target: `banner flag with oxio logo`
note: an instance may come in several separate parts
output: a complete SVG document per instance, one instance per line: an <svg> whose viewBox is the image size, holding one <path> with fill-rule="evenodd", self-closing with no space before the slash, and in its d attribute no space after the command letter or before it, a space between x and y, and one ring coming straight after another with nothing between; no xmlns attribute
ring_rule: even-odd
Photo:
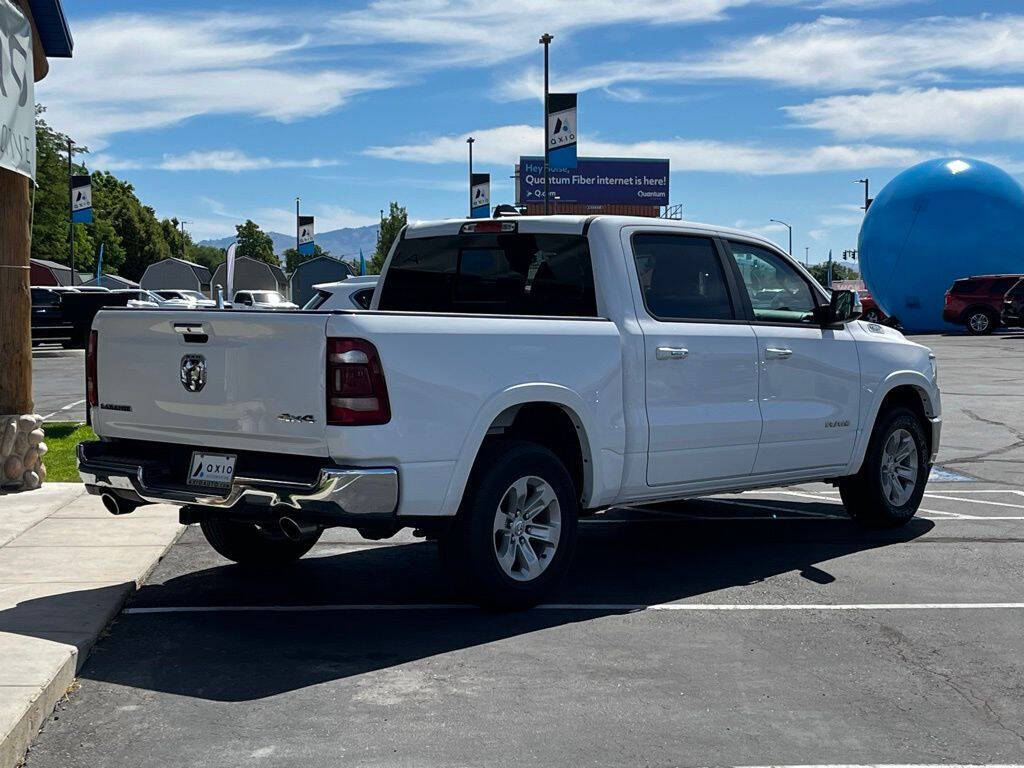
<svg viewBox="0 0 1024 768"><path fill-rule="evenodd" d="M36 174L36 150L34 76L32 45L32 29L29 21L16 3L6 0L0 0L0 101L0 167L34 179Z"/></svg>
<svg viewBox="0 0 1024 768"><path fill-rule="evenodd" d="M546 151L548 167L555 169L573 169L577 167L577 93L549 93L548 98L547 133L546 138Z"/></svg>
<svg viewBox="0 0 1024 768"><path fill-rule="evenodd" d="M486 173L472 173L471 178L471 218L487 218L490 214L490 174Z"/></svg>
<svg viewBox="0 0 1024 768"><path fill-rule="evenodd" d="M305 255L312 255L314 252L314 217L300 215L298 218L298 253Z"/></svg>
<svg viewBox="0 0 1024 768"><path fill-rule="evenodd" d="M71 221L78 223L89 223L93 221L92 212L91 179L90 175L72 175L71 180Z"/></svg>

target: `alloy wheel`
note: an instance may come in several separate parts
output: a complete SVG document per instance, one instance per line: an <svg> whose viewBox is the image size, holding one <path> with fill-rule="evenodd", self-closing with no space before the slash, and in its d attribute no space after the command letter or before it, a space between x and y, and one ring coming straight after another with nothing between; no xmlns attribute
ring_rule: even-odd
<svg viewBox="0 0 1024 768"><path fill-rule="evenodd" d="M900 507L907 503L913 495L917 484L919 462L918 457L918 448L913 436L907 429L899 428L890 434L883 448L880 472L882 490L888 502L894 507Z"/></svg>
<svg viewBox="0 0 1024 768"><path fill-rule="evenodd" d="M561 528L561 510L555 491L548 482L538 476L527 476L519 479L510 486L502 497L495 512L493 527L493 546L499 564L506 575L517 581L530 581L537 578L551 563L559 543Z"/></svg>
<svg viewBox="0 0 1024 768"><path fill-rule="evenodd" d="M981 333L987 330L991 322L991 321L987 313L981 312L972 315L969 319L969 324L972 330L978 333Z"/></svg>

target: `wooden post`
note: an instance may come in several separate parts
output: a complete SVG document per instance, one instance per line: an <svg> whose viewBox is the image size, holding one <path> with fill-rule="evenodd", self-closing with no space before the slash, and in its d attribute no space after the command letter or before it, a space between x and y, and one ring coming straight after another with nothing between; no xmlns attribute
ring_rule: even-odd
<svg viewBox="0 0 1024 768"><path fill-rule="evenodd" d="M33 410L32 388L30 258L30 217L29 178L5 169L0 169L0 414L31 414Z"/></svg>

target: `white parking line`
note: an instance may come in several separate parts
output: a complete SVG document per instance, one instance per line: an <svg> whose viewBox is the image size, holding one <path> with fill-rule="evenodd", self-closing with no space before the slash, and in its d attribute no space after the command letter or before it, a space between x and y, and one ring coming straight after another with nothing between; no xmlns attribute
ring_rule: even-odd
<svg viewBox="0 0 1024 768"><path fill-rule="evenodd" d="M813 765L784 765L762 766L741 766L736 768L1024 768L1021 764L959 764L952 763L948 764L835 764Z"/></svg>
<svg viewBox="0 0 1024 768"><path fill-rule="evenodd" d="M934 499L958 501L962 502L987 505L1009 507L1019 509L1024 509L1024 505L993 501L982 499L969 499L951 496L942 495L930 493L924 493L925 497Z"/></svg>
<svg viewBox="0 0 1024 768"><path fill-rule="evenodd" d="M86 402L84 398L83 400L76 401L63 406L59 409L42 417L44 422L47 420L61 412L70 410L73 408Z"/></svg>
<svg viewBox="0 0 1024 768"><path fill-rule="evenodd" d="M1002 602L998 603L893 603L861 604L710 604L688 603L637 604L621 603L554 603L537 605L531 610L546 611L613 611L632 612L655 611L716 612L773 611L895 611L920 610L1024 610L1024 602ZM260 612L283 613L306 612L420 611L439 610L483 610L467 604L425 604L357 604L234 606L167 606L126 608L121 612L127 615L193 613L247 613Z"/></svg>

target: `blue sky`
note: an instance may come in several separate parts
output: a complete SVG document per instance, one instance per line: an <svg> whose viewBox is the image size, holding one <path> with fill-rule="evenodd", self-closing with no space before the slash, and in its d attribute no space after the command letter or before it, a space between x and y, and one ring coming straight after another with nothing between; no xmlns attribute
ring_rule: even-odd
<svg viewBox="0 0 1024 768"><path fill-rule="evenodd" d="M492 202L511 202L513 159L541 147L541 32L551 32L552 90L579 91L579 153L594 156L670 157L672 203L682 203L686 218L754 230L786 246L786 231L768 219L788 220L794 226L794 253L815 262L856 246L862 188L851 181L868 175L875 193L902 168L932 156L963 155L988 159L1024 179L1024 9L1019 0L978 3L954 0L533 0L387 0L325 3L211 2L146 3L118 0L64 0L75 41L74 59L51 61L51 74L36 88L51 123L89 145L88 165L126 177L159 215L183 217L196 239L228 235L246 217L277 231L292 232L296 194L322 230L373 223L391 199L405 205L414 220L464 215L466 204L466 135L474 135L475 170L492 173Z"/></svg>

